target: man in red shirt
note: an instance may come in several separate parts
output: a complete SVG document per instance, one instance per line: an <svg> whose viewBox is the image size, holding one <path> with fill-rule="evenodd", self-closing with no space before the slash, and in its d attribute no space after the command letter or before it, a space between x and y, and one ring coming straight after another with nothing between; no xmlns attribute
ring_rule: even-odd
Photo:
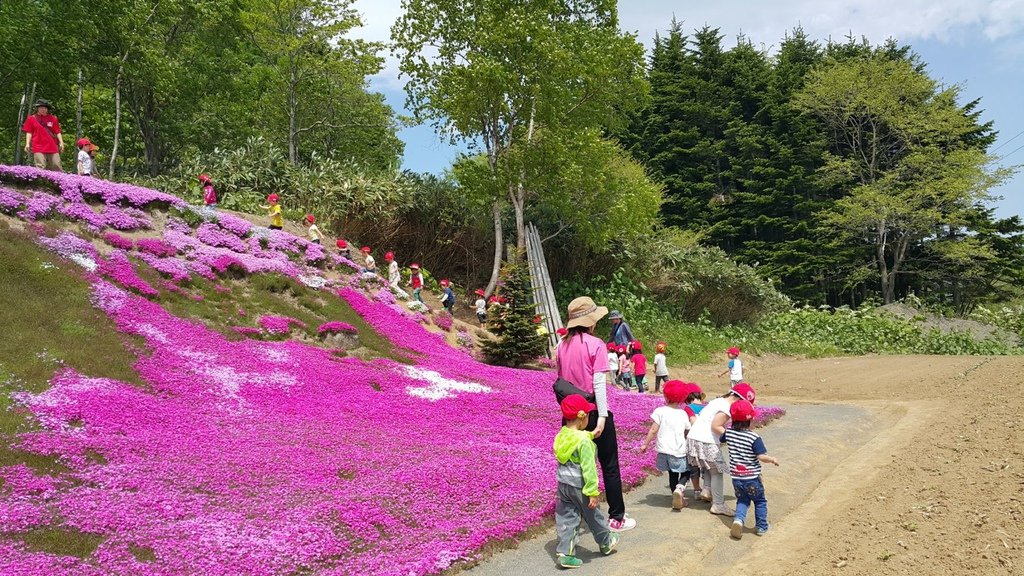
<svg viewBox="0 0 1024 576"><path fill-rule="evenodd" d="M26 134L25 149L26 153L32 153L35 166L40 169L62 171L60 155L64 148L64 144L58 119L49 113L50 103L41 98L34 103L35 113L26 119L22 129Z"/></svg>

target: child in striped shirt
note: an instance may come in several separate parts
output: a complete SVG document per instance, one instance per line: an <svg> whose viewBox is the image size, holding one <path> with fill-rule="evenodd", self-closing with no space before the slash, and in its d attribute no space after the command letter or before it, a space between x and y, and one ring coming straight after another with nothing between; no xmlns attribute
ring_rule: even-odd
<svg viewBox="0 0 1024 576"><path fill-rule="evenodd" d="M778 466L779 462L776 458L767 455L767 451L760 436L748 428L755 414L753 405L748 400L737 400L730 408L732 427L726 430L721 439L721 443L727 443L729 448L729 468L737 500L734 517L730 532L731 536L736 539L741 538L747 512L752 502L755 508L756 534L761 537L768 531L770 526L767 520L768 507L763 484L761 478L761 462L768 463Z"/></svg>

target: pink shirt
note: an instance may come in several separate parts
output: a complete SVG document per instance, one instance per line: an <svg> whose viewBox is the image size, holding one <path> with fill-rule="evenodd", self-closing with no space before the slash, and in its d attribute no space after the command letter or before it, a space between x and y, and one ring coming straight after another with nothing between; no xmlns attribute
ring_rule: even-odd
<svg viewBox="0 0 1024 576"><path fill-rule="evenodd" d="M637 376L645 376L646 374L647 361L645 356L641 353L637 353L633 355L632 360L634 367L634 374Z"/></svg>
<svg viewBox="0 0 1024 576"><path fill-rule="evenodd" d="M567 336L558 347L556 357L558 368L558 375L588 393L593 393L593 380L595 374L609 371L606 344L601 339L589 334Z"/></svg>

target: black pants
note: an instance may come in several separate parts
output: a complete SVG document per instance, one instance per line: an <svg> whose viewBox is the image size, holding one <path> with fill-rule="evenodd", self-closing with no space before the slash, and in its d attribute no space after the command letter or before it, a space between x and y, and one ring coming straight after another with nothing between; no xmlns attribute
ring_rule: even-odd
<svg viewBox="0 0 1024 576"><path fill-rule="evenodd" d="M608 514L610 519L623 520L625 509L619 463L617 440L613 414L609 411L602 435L595 440L597 451L597 457L600 464L605 487L606 497L609 509ZM590 424L587 430L592 430L596 425L597 411L591 413Z"/></svg>
<svg viewBox="0 0 1024 576"><path fill-rule="evenodd" d="M270 224L269 229L274 230L282 230L282 227L280 226L271 225Z"/></svg>
<svg viewBox="0 0 1024 576"><path fill-rule="evenodd" d="M659 392L661 389L662 384L666 381L667 381L668 376L656 376L655 391L655 392Z"/></svg>
<svg viewBox="0 0 1024 576"><path fill-rule="evenodd" d="M670 491L674 492L679 483L684 485L691 479L691 471L688 471L680 473L669 471L668 474Z"/></svg>

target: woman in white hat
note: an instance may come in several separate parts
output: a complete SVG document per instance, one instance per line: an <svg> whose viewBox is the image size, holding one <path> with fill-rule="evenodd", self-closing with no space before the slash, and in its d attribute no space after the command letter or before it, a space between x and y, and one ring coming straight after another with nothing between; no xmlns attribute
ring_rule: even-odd
<svg viewBox="0 0 1024 576"><path fill-rule="evenodd" d="M568 305L568 333L559 344L556 355L556 364L559 377L571 383L582 391L592 396L597 408L591 415L588 430L592 430L602 471L609 511L609 525L612 531L624 531L636 527L636 520L626 516L619 465L616 433L612 414L608 408L606 388L609 377L609 369L605 343L592 334L595 324L608 313L608 308L596 305L590 297L578 297Z"/></svg>

